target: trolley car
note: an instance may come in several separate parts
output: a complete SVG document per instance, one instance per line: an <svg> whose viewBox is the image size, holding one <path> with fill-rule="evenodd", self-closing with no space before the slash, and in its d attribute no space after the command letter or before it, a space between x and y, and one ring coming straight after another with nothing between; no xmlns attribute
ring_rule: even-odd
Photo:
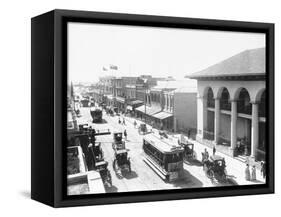
<svg viewBox="0 0 281 217"><path fill-rule="evenodd" d="M149 134L143 137L143 148L145 155L144 161L163 179L166 181L171 182L182 178L183 172L183 157L184 149L175 141L168 138L159 137L154 134Z"/></svg>

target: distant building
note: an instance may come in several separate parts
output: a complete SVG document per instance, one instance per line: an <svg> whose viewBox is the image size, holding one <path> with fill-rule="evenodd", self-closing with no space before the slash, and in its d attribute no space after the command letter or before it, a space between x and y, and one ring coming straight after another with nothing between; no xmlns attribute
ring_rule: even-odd
<svg viewBox="0 0 281 217"><path fill-rule="evenodd" d="M144 119L155 127L161 129L173 131L181 130L187 132L193 131L194 132L197 127L196 120L197 105L196 102L196 93L197 91L196 80L184 79L181 81L170 80L166 81L159 81L157 85L147 90L145 99L145 105L135 108L139 116Z"/></svg>
<svg viewBox="0 0 281 217"><path fill-rule="evenodd" d="M186 77L197 79L198 83L197 118L198 127L197 128L197 139L207 145L211 145L216 144L221 151L232 156L245 156L250 155L256 160L264 160L265 154L265 125L266 121L265 114L266 92L265 75L265 48L247 50L227 59L204 70L195 73Z"/></svg>

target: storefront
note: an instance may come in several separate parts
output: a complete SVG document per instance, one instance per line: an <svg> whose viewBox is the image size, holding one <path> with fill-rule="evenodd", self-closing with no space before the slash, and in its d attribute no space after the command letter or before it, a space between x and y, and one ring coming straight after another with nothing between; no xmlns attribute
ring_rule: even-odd
<svg viewBox="0 0 281 217"><path fill-rule="evenodd" d="M172 130L173 128L173 114L171 113L166 112L162 111L160 112L153 115L153 116L155 120L155 126L160 129L165 130Z"/></svg>
<svg viewBox="0 0 281 217"><path fill-rule="evenodd" d="M116 106L121 113L124 113L125 111L125 107L126 109L125 104L125 98L123 97L116 97Z"/></svg>
<svg viewBox="0 0 281 217"><path fill-rule="evenodd" d="M160 107L148 106L143 105L138 107L135 110L138 118L142 118L141 119L146 121L147 123L153 125L154 127L155 123L155 117L154 119L153 115L160 112L161 110L161 108Z"/></svg>

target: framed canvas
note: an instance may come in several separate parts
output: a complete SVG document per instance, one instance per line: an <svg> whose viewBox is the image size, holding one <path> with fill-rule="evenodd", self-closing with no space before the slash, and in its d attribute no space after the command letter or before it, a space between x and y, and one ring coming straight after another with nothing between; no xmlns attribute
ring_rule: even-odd
<svg viewBox="0 0 281 217"><path fill-rule="evenodd" d="M35 200L56 207L184 199L274 193L274 24L264 23L125 14L62 10L54 10L33 18L31 22L32 58L32 170L31 197Z"/></svg>

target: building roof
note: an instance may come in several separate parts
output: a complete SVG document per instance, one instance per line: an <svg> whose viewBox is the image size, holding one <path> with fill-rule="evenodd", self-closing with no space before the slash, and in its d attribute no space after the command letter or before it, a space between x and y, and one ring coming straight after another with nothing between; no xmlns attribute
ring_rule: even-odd
<svg viewBox="0 0 281 217"><path fill-rule="evenodd" d="M265 48L258 48L256 49L246 50L231 57L223 61L209 67L201 71L185 76L191 78L217 77L232 76L244 76L265 75Z"/></svg>
<svg viewBox="0 0 281 217"><path fill-rule="evenodd" d="M193 79L185 78L181 80L159 81L158 81L156 86L150 89L153 91L170 90L177 92L196 92L197 90L197 81Z"/></svg>

